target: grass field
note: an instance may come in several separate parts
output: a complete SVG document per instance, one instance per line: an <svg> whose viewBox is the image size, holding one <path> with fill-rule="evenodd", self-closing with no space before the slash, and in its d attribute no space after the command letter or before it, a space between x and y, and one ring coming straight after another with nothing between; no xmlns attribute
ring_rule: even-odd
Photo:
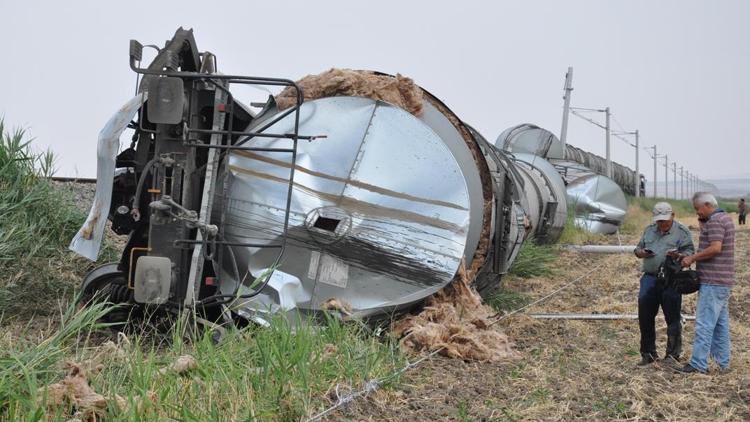
<svg viewBox="0 0 750 422"><path fill-rule="evenodd" d="M273 320L270 327L230 330L218 345L212 340L211 333L193 324L190 314L158 319L120 332L102 324L99 316L108 311L106 304L80 309L73 305L75 287L92 264L65 251L68 242L85 217L65 192L51 187L45 177L52 173L53 155L33 153L23 131L8 132L0 120L0 268L6 276L0 282L0 420L300 420L327 407L372 379L391 374L411 359L388 334L374 334L368 327L331 317L321 325L299 324L293 327L281 317ZM514 342L519 356L497 364L434 357L377 392L327 417L331 420L564 420L577 418L589 420L737 420L750 418L750 340L750 290L747 286L750 231L744 229L738 233L738 285L731 300L734 370L727 374L682 376L663 363L637 368L638 332L636 321L541 321L520 313L498 322ZM575 284L527 310L533 312L635 313L639 262L630 255L589 255L527 242L501 287L488 301L501 315L527 305L579 279ZM560 243L634 243L649 220L653 199L629 199L628 217L618 238L594 235L573 227L571 218ZM680 221L695 229L698 223L688 201L671 201ZM692 322L684 323L687 354L692 336ZM685 298L683 312L693 314L695 296ZM658 319L659 348L663 348L665 324ZM103 253L116 257L117 247L109 240Z"/></svg>
<svg viewBox="0 0 750 422"><path fill-rule="evenodd" d="M0 420L93 420L97 417L107 420L296 420L327 405L329 399L401 367L405 358L396 343L386 336L375 336L365 326L329 318L323 325L303 324L293 328L285 319L275 318L267 329L231 330L217 346L208 331L190 324L189 314L159 321L160 330L148 324L119 333L97 321L108 309L104 304L79 310L74 304L74 290L92 264L66 251L67 244L85 217L60 190L54 189L45 178L52 172L53 155L34 153L23 131L8 132L0 120L0 270L6 275L0 282ZM103 254L115 256L117 252L109 241ZM188 369L179 371L174 365L189 359Z"/></svg>
<svg viewBox="0 0 750 422"><path fill-rule="evenodd" d="M400 388L379 393L335 415L335 420L393 420L407 418L413 420L509 421L530 420L658 420L725 421L750 419L750 290L747 282L750 277L750 230L743 227L737 235L737 283L730 300L730 310L733 358L730 373L719 374L714 366L708 375L685 375L677 373L670 364L661 362L645 367L639 367L639 334L637 320L594 321L533 319L526 314L515 315L499 322L521 355L521 359L495 364L435 358L403 377ZM523 278L518 275L507 277L494 306L511 311L548 295L577 279L581 280L546 300L529 308L527 313L595 313L636 314L640 263L631 255L590 255L564 250L556 252L551 274ZM621 234L623 244L634 244L650 214L637 203L632 203L628 215L633 232ZM661 314L657 319L657 349L663 356L666 340L666 325ZM684 324L684 356L689 357L693 335L693 322L687 320ZM697 229L696 217L678 208L678 220ZM694 315L696 295L683 299L683 314Z"/></svg>

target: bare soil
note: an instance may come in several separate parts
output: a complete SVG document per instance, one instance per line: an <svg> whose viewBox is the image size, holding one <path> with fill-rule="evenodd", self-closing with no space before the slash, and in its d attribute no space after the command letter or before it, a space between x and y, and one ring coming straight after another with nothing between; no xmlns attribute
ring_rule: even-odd
<svg viewBox="0 0 750 422"><path fill-rule="evenodd" d="M686 375L676 372L673 365L661 361L645 367L636 366L639 359L639 334L637 320L601 321L557 320L536 320L520 313L500 322L522 356L518 361L499 363L469 362L441 357L435 357L405 374L394 388L381 390L331 415L328 420L619 420L750 420L750 272L750 229L737 229L737 283L730 300L732 347L731 372L721 374L713 367L708 375ZM549 299L529 309L529 313L579 312L584 313L636 313L639 271L638 261L631 255L583 255L571 252L561 252L556 273L552 276L533 279L506 278L506 288L536 300L566 284L594 266L603 264L601 269ZM689 357L693 338L693 321L685 321L684 326L684 359ZM661 314L657 318L657 348L663 354L666 338L666 325ZM694 315L696 294L683 299L683 314ZM637 236L622 236L623 244L635 244ZM687 218L686 224L696 228L697 223Z"/></svg>

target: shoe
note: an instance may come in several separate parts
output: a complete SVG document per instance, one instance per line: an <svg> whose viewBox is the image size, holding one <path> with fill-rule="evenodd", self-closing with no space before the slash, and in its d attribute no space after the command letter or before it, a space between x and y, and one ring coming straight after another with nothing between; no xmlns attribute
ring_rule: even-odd
<svg viewBox="0 0 750 422"><path fill-rule="evenodd" d="M684 366L679 368L675 368L676 371L682 373L686 374L697 373L705 374L705 372L698 369L689 364L685 364Z"/></svg>
<svg viewBox="0 0 750 422"><path fill-rule="evenodd" d="M644 366L652 363L656 361L656 359L654 355L647 354L643 354L641 360L638 364L638 366Z"/></svg>
<svg viewBox="0 0 750 422"><path fill-rule="evenodd" d="M677 364L681 363L681 360L679 356L667 355L663 358L659 359L660 362L672 364Z"/></svg>
<svg viewBox="0 0 750 422"><path fill-rule="evenodd" d="M725 375L730 373L731 371L732 370L728 367L726 368L720 368L717 370L717 374L720 375Z"/></svg>

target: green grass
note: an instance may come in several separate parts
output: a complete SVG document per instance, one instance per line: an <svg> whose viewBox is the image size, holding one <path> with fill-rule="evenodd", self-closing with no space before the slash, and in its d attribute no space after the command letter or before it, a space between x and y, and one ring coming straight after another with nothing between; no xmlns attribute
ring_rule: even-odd
<svg viewBox="0 0 750 422"><path fill-rule="evenodd" d="M65 378L64 361L101 365L101 372L90 374L89 379L92 388L107 399L108 405L101 413L105 420L297 420L328 407L330 399L336 400L336 385L341 396L360 388L366 381L391 374L406 363L396 342L372 337L360 325L342 322L332 316L321 325L303 324L294 328L283 317L275 318L269 327L229 331L219 344L215 344L209 332L198 329L192 340L180 336L185 319L178 319L168 339L156 342L146 333L131 337L126 355L104 354L90 340L105 307L101 305L74 312L71 308L62 320L61 329L37 345L23 340L4 345L0 354L0 420L31 420L43 416L53 419L67 420L77 410L70 403L50 408L45 403L44 387ZM160 375L160 369L168 367L179 355L192 355L198 363L197 368L182 375L170 372ZM133 404L127 409L117 407L116 394Z"/></svg>
<svg viewBox="0 0 750 422"><path fill-rule="evenodd" d="M726 200L719 198L717 198L718 203L720 208L724 210L729 213L738 213L739 211L739 205L738 200Z"/></svg>
<svg viewBox="0 0 750 422"><path fill-rule="evenodd" d="M86 366L101 364L101 371L90 373L89 382L93 389L108 400L103 420L297 420L321 410L341 396L361 388L364 382L391 374L407 362L394 339L373 337L363 325L342 322L332 316L316 326L311 323L293 324L281 317L273 318L270 327L229 331L219 344L215 344L209 332L187 324L184 317L165 324L173 327L168 334L144 327L130 338L124 356L102 352L101 344L112 335L99 321L108 308L105 303L79 310L69 304L82 275L92 265L66 251L68 243L86 217L73 207L63 191L53 188L46 179L52 172L53 155L48 152L40 154L32 152L30 141L21 129L9 133L0 119L0 269L4 274L0 284L0 420L70 420L76 411L70 403L49 408L40 390L66 377L65 362L76 362ZM184 375L158 373L185 353L197 359L198 368ZM131 404L122 410L115 399L116 394ZM45 314L45 318L30 319L32 315ZM183 338L184 332L195 333Z"/></svg>
<svg viewBox="0 0 750 422"><path fill-rule="evenodd" d="M37 257L49 257L67 243L83 221L83 214L66 205L63 196L52 188L46 178L53 174L54 157L51 152L33 153L30 141L23 130L8 131L5 127L4 122L0 119L0 263Z"/></svg>
<svg viewBox="0 0 750 422"><path fill-rule="evenodd" d="M509 271L510 274L525 278L529 278L552 274L552 265L557 258L554 248L548 245L539 245L531 240L527 240L522 246L518 254Z"/></svg>
<svg viewBox="0 0 750 422"><path fill-rule="evenodd" d="M633 196L627 196L628 204L634 204L641 208L644 211L651 213L655 204L659 202L668 202L672 207L677 217L683 217L695 215L695 213L690 200L681 200L661 198L643 197L637 198Z"/></svg>
<svg viewBox="0 0 750 422"><path fill-rule="evenodd" d="M510 269L509 274L524 278L538 277L553 274L555 261L557 260L557 253L553 246L547 245L539 245L530 240L523 244L519 253L512 265ZM510 312L522 307L529 302L529 298L524 294L509 290L502 284L485 298L486 303L499 312Z"/></svg>
<svg viewBox="0 0 750 422"><path fill-rule="evenodd" d="M54 157L51 152L35 153L31 147L31 141L23 130L9 131L0 118L0 273L4 274L0 282L0 315L19 314L24 312L47 313L55 310L54 301L63 296L70 297L74 288L73 280L82 274L81 262L72 262L65 248L84 220L84 215L75 209L65 197L51 186L47 179L53 172Z"/></svg>
<svg viewBox="0 0 750 422"><path fill-rule="evenodd" d="M620 418L625 416L627 412L627 406L624 401L620 400L612 399L606 396L592 403L592 409L596 412L603 413L609 417L616 418Z"/></svg>
<svg viewBox="0 0 750 422"><path fill-rule="evenodd" d="M498 291L495 292L486 299L486 303L499 312L511 312L524 306L530 302L529 296L516 292L501 287Z"/></svg>
<svg viewBox="0 0 750 422"><path fill-rule="evenodd" d="M71 306L62 317L58 329L42 341L36 344L26 339L20 339L16 341L9 341L0 348L0 420L20 420L24 419L18 411L23 403L31 407L27 412L22 412L24 416L34 420L33 415L38 414L41 404L37 399L36 392L38 387L45 384L58 371L55 366L70 355L70 348L75 338L87 335L91 330L102 327L97 321L107 310L102 303L87 309L85 312L75 312Z"/></svg>
<svg viewBox="0 0 750 422"><path fill-rule="evenodd" d="M561 236L557 243L565 245L569 244L576 245L589 244L601 242L607 236L589 232L588 230L575 224L575 220L576 208L575 204L570 204L568 207L566 222Z"/></svg>
<svg viewBox="0 0 750 422"><path fill-rule="evenodd" d="M677 217L695 216L695 212L690 199L678 200L674 199L643 197L636 198L632 196L627 196L628 202L630 204L636 204L642 209L650 213L657 202L668 202L672 207ZM719 206L727 212L734 213L738 212L738 201L732 200L726 200L721 198L717 198Z"/></svg>

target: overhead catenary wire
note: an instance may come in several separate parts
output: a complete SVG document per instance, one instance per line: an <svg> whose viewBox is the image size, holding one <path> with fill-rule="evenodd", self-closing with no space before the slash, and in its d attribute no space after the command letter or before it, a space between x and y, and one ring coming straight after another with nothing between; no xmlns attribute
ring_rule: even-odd
<svg viewBox="0 0 750 422"><path fill-rule="evenodd" d="M376 391L386 382L399 376L409 370L432 358L445 349L444 345L425 355L413 362L409 363L392 373L386 376L365 382L360 390L342 397L337 395L338 401L328 408L312 416L305 421L309 422L316 421L328 415L337 409L361 397L365 397ZM594 273L604 266L605 262L603 262L548 294L530 303L505 314L495 314L490 318L498 318L486 326L490 327L511 316L519 313L554 296L569 287L577 283L586 277Z"/></svg>
<svg viewBox="0 0 750 422"><path fill-rule="evenodd" d="M571 113L577 117L590 123L596 126L606 130L607 128L606 126L594 120L576 112L577 108L575 109L571 108ZM618 126L620 126L621 132L614 132L610 130L610 134L615 137L632 147L636 147L629 140L621 136L623 134L630 134L631 132L624 131L618 122Z"/></svg>
<svg viewBox="0 0 750 422"><path fill-rule="evenodd" d="M571 105L570 110L582 111L587 112L603 112L606 110L604 109L596 109L590 108L576 107L572 107Z"/></svg>
<svg viewBox="0 0 750 422"><path fill-rule="evenodd" d="M646 147L640 147L621 135L636 135L636 141L638 136L636 132L632 132L626 131L621 123L611 112L609 108L602 109L598 108L572 107L566 104L566 108L567 113L564 113L564 121L567 122L567 115L571 114L591 124L603 129L608 130L608 136L613 136L630 146L636 149L636 163L638 160L638 153L641 149L647 152L650 159L655 160L660 156L650 153L650 148ZM619 131L612 131L609 125L609 119L607 126L595 120L584 115L584 113L603 113L606 112L608 117L619 129ZM696 190L700 188L700 180L698 179L693 182L697 185L692 189ZM608 141L608 155L609 153L609 139ZM689 170L686 174L690 175ZM565 145L564 140L562 145ZM664 167L667 167L666 162ZM566 123L564 127L568 124Z"/></svg>
<svg viewBox="0 0 750 422"><path fill-rule="evenodd" d="M577 109L575 109L571 108L571 114L575 115L575 116L592 124L606 130L606 126L596 121L581 114L577 112Z"/></svg>

